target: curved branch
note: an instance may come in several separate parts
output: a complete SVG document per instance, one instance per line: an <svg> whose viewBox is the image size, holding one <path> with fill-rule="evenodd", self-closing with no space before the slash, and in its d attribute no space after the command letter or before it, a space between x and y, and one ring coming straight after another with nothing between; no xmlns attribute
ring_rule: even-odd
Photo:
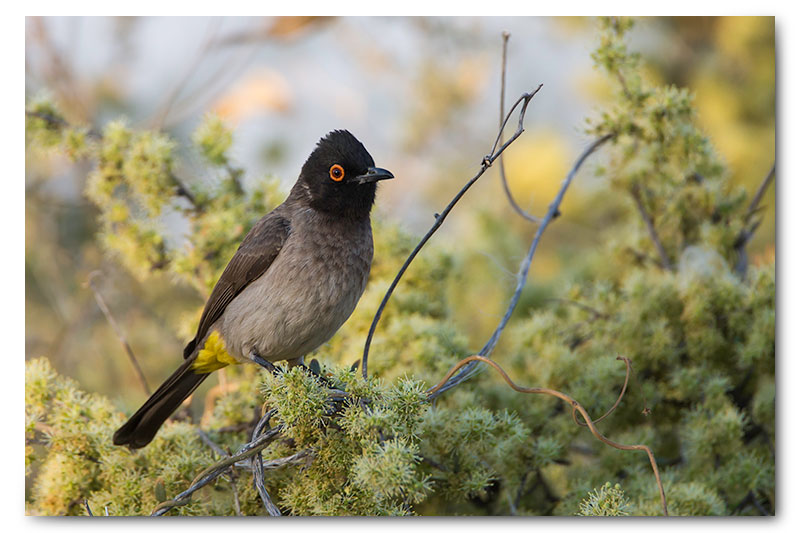
<svg viewBox="0 0 800 533"><path fill-rule="evenodd" d="M658 467L653 454L649 447L645 445L624 445L607 438L597 430L590 416L581 404L565 393L551 389L539 387L522 387L516 384L496 362L480 355L473 355L463 359L451 368L442 380L427 393L429 399L438 391L443 388L456 371L468 364L482 362L493 367L513 390L523 393L536 394L543 394L555 397L567 403L580 413L593 436L605 444L618 449L628 451L636 450L645 452L648 456L660 493L662 507L665 516L669 516L666 498Z"/></svg>
<svg viewBox="0 0 800 533"><path fill-rule="evenodd" d="M525 284L532 261L542 235L551 221L560 215L559 207L568 188L577 172L585 161L595 150L614 137L613 132L599 138L586 148L565 178L558 193L550 205L546 214L538 228L527 254L520 267L517 277L517 286L508 305L506 312L490 338L478 354L482 356L489 356L495 347L513 312L521 296L522 290ZM435 390L431 389L427 392L437 396L472 376L476 370L477 362L467 366L448 383Z"/></svg>
<svg viewBox="0 0 800 533"><path fill-rule="evenodd" d="M538 223L540 219L521 208L514 198L510 190L506 176L502 154L499 159L499 171L502 185L506 196L512 208L523 218L531 222ZM510 36L510 32L504 31L502 34L503 41L501 75L501 83L499 117L500 126L502 127L503 121L505 114L504 106L506 82L507 48L508 41Z"/></svg>
<svg viewBox="0 0 800 533"><path fill-rule="evenodd" d="M230 456L207 468L197 475L188 488L173 499L162 502L154 508L150 516L161 516L173 508L190 503L192 494L213 481L237 462L259 453L277 437L283 429L282 424L268 431L256 439L245 445L236 455Z"/></svg>
<svg viewBox="0 0 800 533"><path fill-rule="evenodd" d="M616 401L608 411L600 417L591 422L596 423L604 419L614 412L619 405L626 391L631 371L631 362L629 358L623 356L619 356L615 359L624 361L626 365L626 373L625 380L618 397ZM587 427L587 423L580 421L577 417L577 412L575 408L573 408L572 415L576 424L580 426Z"/></svg>
<svg viewBox="0 0 800 533"><path fill-rule="evenodd" d="M368 376L368 360L369 350L374 333L387 303L397 285L410 264L422 248L442 224L449 213L466 192L485 172L510 144L514 142L524 131L523 123L527 107L530 101L541 88L541 83L533 92L522 94L509 111L494 142L491 152L483 158L480 169L473 178L468 181L450 202L441 213L437 215L434 224L420 241L408 257L393 280L375 314L368 333L361 361L362 375L365 380ZM510 118L520 103L523 103L519 113L518 128L509 140L501 144L502 131Z"/></svg>

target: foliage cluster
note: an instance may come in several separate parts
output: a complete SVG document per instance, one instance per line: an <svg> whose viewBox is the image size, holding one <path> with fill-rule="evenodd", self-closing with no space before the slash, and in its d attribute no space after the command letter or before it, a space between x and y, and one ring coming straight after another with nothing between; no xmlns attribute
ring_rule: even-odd
<svg viewBox="0 0 800 533"><path fill-rule="evenodd" d="M626 369L614 358L619 353L633 360L636 376L617 412L597 425L616 442L650 444L658 458L672 515L745 514L774 509L774 355L775 287L773 263L742 269L737 246L748 216L745 191L733 187L708 138L696 126L691 93L682 89L647 85L641 74L640 58L624 44L631 21L607 18L593 59L617 84L615 102L588 125L592 136L612 135L606 162L597 168L619 213L602 233L603 246L588 253L580 275L558 290L560 299L514 320L495 356L518 383L563 389L598 417L616 397ZM643 456L602 446L572 420L559 401L517 394L486 372L429 403L423 393L454 363L471 351L465 336L451 324L450 291L462 283L459 253L439 247L423 251L387 308L372 346L368 381L347 368L358 357L375 308L414 240L397 229L377 222L375 261L368 290L343 330L318 352L327 384L297 368L272 376L252 368L230 369L198 424L222 448L233 452L248 439L254 420L271 408L285 431L263 454L267 460L310 449L306 463L266 472L267 489L282 510L297 514L659 514L657 485ZM188 186L175 177L176 144L160 132L137 132L115 121L98 136L66 124L46 101L28 105L28 144L97 160L85 191L99 210L101 242L135 275L145 280L166 273L206 294L247 229L280 199L274 180L263 180L254 191L245 191L228 155L233 134L215 117L208 117L192 138L218 179L212 187ZM193 476L214 461L213 453L187 421L168 422L150 446L136 453L110 446L110 435L123 418L106 399L78 391L73 383L56 375L44 359L29 361L26 378L26 462L31 481L27 510L39 514L81 514L84 497L96 513L141 514L186 488ZM219 480L173 512L188 514L263 514L249 471L237 467L234 476ZM187 237L170 235L163 220L175 212L188 222ZM330 401L328 383L348 393L347 401ZM185 317L186 337L197 315Z"/></svg>

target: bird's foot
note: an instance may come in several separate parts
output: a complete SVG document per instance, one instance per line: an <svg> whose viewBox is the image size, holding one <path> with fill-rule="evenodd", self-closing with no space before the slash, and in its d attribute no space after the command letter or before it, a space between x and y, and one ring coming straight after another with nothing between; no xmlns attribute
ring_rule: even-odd
<svg viewBox="0 0 800 533"><path fill-rule="evenodd" d="M326 376L322 374L320 363L315 358L310 361L308 366L303 363L302 360L290 360L290 367L299 366L305 372L314 376L330 389L336 389ZM251 360L277 377L277 375L285 370L264 359L259 355L257 351L253 349L250 353Z"/></svg>
<svg viewBox="0 0 800 533"><path fill-rule="evenodd" d="M277 375L280 371L280 369L270 362L262 358L254 348L250 354L251 358L254 362L274 375Z"/></svg>
<svg viewBox="0 0 800 533"><path fill-rule="evenodd" d="M314 376L327 387L330 389L336 389L336 388L327 377L323 375L321 370L321 366L317 359L313 358L307 366L301 362L296 365L299 366L306 372Z"/></svg>

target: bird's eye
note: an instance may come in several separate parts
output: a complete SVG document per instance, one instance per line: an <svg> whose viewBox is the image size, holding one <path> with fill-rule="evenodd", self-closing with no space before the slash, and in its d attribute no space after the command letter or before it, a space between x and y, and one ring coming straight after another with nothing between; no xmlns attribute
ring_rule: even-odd
<svg viewBox="0 0 800 533"><path fill-rule="evenodd" d="M343 168L338 164L334 164L329 171L330 178L334 181L339 182L343 179L345 174Z"/></svg>

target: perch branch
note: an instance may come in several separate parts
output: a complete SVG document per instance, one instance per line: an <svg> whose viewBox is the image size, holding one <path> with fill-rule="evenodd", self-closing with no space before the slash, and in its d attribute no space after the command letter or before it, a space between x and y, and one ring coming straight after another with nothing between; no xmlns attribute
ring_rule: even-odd
<svg viewBox="0 0 800 533"><path fill-rule="evenodd" d="M260 451L251 457L250 463L253 473L253 480L266 511L271 516L281 516L281 512L271 499L265 487L263 458ZM253 430L251 441L256 440L262 432L270 429L269 422L276 411L273 409L264 414Z"/></svg>
<svg viewBox="0 0 800 533"><path fill-rule="evenodd" d="M473 355L463 359L451 368L441 381L427 393L429 398L448 383L449 379L461 368L468 364L482 362L493 367L513 390L523 393L536 394L543 394L555 397L567 403L580 413L592 435L605 444L618 449L628 451L636 450L643 451L647 454L654 473L660 494L662 507L664 515L668 516L667 502L659 471L653 453L647 445L626 445L610 440L597 430L590 416L581 404L565 393L551 389L539 387L522 387L516 384L496 362L480 355Z"/></svg>
<svg viewBox="0 0 800 533"><path fill-rule="evenodd" d="M393 280L375 314L368 333L361 362L362 375L365 380L369 374L367 365L369 350L374 333L387 303L402 276L421 249L442 224L447 216L456 204L473 184L479 179L508 146L516 140L524 131L523 122L528 105L537 92L542 88L541 84L532 92L522 94L510 109L501 126L490 153L483 158L480 168L473 178L468 181L450 202L441 213L437 215L434 224L420 241L408 257ZM519 114L518 125L517 129L507 142L501 143L502 132L513 113L520 104L522 104Z"/></svg>
<svg viewBox="0 0 800 533"><path fill-rule="evenodd" d="M235 455L230 456L210 466L197 475L188 488L173 499L162 502L155 507L150 516L161 516L173 508L190 503L192 494L213 481L220 475L228 470L230 466L243 459L249 458L258 453L271 443L282 432L283 426L276 426L247 444Z"/></svg>
<svg viewBox="0 0 800 533"><path fill-rule="evenodd" d="M499 172L504 191L511 207L523 218L529 221L536 223L540 222L539 218L530 214L519 206L515 200L510 190L506 177L503 158L501 154L498 160L499 164ZM502 54L501 79L500 101L499 112L499 123L502 128L503 120L505 114L504 106L506 85L507 57L507 50L508 40L510 36L510 32L504 31L502 34L503 41ZM501 131L501 141L502 139L502 129Z"/></svg>
<svg viewBox="0 0 800 533"><path fill-rule="evenodd" d="M137 374L139 380L147 396L151 396L151 391L145 376L131 347L125 335L111 313L94 281L99 276L103 274L99 271L94 271L89 274L87 281L87 285L93 292L96 302L117 336Z"/></svg>
<svg viewBox="0 0 800 533"><path fill-rule="evenodd" d="M568 188L577 172L590 154L614 136L610 133L597 139L585 149L563 181L561 187L540 224L526 256L520 266L517 276L517 285L503 317L492 335L478 354L487 358L496 345L512 314L521 296L534 255L543 233L553 219L560 215L559 207ZM427 391L435 397L472 376L477 367L477 362L467 366L448 383L437 389Z"/></svg>
<svg viewBox="0 0 800 533"><path fill-rule="evenodd" d="M253 456L253 472L255 484L266 510L270 516L281 516L281 513L277 506L273 503L265 487L264 470L276 469L286 465L303 463L311 453L311 449L305 449L290 456L264 462L260 452Z"/></svg>

